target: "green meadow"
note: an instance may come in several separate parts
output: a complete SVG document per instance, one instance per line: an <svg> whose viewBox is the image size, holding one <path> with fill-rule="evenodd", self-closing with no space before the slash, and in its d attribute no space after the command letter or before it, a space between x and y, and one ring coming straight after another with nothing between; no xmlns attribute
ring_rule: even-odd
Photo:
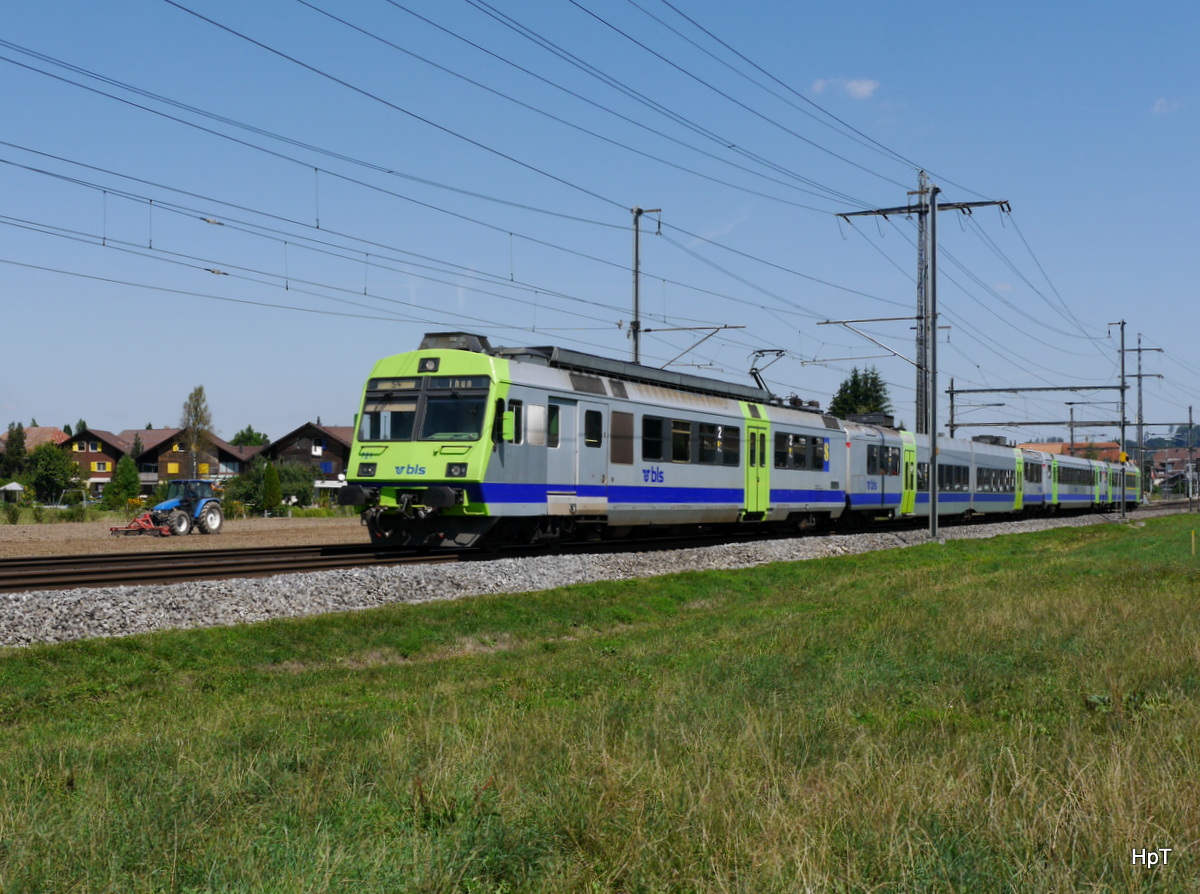
<svg viewBox="0 0 1200 894"><path fill-rule="evenodd" d="M914 892L1193 891L1200 887L1200 559L1191 551L1196 515L1102 525L724 572L698 573L260 624L0 651L0 892ZM1167 848L1165 865L1134 864L1132 853Z"/></svg>

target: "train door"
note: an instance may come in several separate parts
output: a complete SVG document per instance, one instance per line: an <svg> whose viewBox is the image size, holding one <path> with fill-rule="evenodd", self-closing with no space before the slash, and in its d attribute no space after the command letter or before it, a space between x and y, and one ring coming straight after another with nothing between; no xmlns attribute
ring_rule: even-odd
<svg viewBox="0 0 1200 894"><path fill-rule="evenodd" d="M607 504L607 473L608 451L605 444L606 418L605 408L602 404L582 401L578 403L576 435L577 477L577 494L589 505L588 514L604 514Z"/></svg>
<svg viewBox="0 0 1200 894"><path fill-rule="evenodd" d="M546 483L550 493L564 493L574 495L577 485L577 471L576 454L577 406L575 402L550 399L548 403L546 443L547 447L547 472Z"/></svg>
<svg viewBox="0 0 1200 894"><path fill-rule="evenodd" d="M1048 508L1056 508L1059 502L1059 494L1058 490L1059 482L1059 470L1056 456L1051 456L1049 471L1050 475L1049 494L1049 498Z"/></svg>
<svg viewBox="0 0 1200 894"><path fill-rule="evenodd" d="M746 458L746 474L745 517L750 520L757 520L764 516L769 506L769 460L768 441L769 425L763 421L747 419L746 423L747 439L745 454Z"/></svg>
<svg viewBox="0 0 1200 894"><path fill-rule="evenodd" d="M1015 460L1014 485L1014 511L1022 511L1024 507L1024 457L1022 451L1018 448L1014 448Z"/></svg>
<svg viewBox="0 0 1200 894"><path fill-rule="evenodd" d="M905 431L900 433L903 441L902 454L902 490L900 508L900 515L911 515L915 513L917 477L917 455L914 434Z"/></svg>

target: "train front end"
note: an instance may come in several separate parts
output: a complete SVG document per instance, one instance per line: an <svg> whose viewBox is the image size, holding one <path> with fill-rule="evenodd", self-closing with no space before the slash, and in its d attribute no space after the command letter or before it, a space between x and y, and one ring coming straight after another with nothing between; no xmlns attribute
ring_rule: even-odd
<svg viewBox="0 0 1200 894"><path fill-rule="evenodd" d="M474 546L496 523L481 498L481 488L494 445L503 434L505 383L500 375L507 362L490 355L485 339L458 333L427 334L418 350L381 359L372 371L364 389L345 484L339 491L339 504L362 507L362 518L374 543L397 548L411 547Z"/></svg>

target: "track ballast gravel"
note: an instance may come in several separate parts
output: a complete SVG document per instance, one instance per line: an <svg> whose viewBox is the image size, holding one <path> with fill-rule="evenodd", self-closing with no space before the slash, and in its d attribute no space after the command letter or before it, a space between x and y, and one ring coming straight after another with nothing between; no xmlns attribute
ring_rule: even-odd
<svg viewBox="0 0 1200 894"><path fill-rule="evenodd" d="M285 575L265 579L204 581L155 586L103 588L0 594L0 647L136 634L158 630L232 625L276 618L357 610L395 603L417 603L485 594L530 592L591 581L639 578L683 571L744 568L767 563L837 556L929 543L925 529L900 532L843 534L745 542L700 548L612 554L552 555L451 564L374 567ZM1084 516L943 527L940 540L986 538L1007 534L1118 521L1117 516Z"/></svg>

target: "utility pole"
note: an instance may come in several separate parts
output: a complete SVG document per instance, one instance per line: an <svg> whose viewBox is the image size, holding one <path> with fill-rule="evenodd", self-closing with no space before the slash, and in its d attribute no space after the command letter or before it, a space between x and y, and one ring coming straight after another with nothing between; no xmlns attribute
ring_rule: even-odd
<svg viewBox="0 0 1200 894"><path fill-rule="evenodd" d="M1126 516L1126 493L1127 475L1125 455L1126 409L1126 396L1125 333L1126 321L1124 319L1108 325L1120 325L1120 367L1121 373L1120 396L1120 429L1118 457L1122 459L1120 477L1120 518L1124 520Z"/></svg>
<svg viewBox="0 0 1200 894"><path fill-rule="evenodd" d="M1142 353L1146 351L1153 351L1162 352L1162 348L1145 348L1141 347L1142 334L1138 332L1138 347L1129 349L1130 352L1136 352L1138 356L1137 363L1138 372L1135 377L1138 383L1137 428L1137 448L1138 466L1140 474L1139 483L1139 503L1143 499L1146 487L1145 450L1142 387L1142 379L1146 377L1162 378L1161 374L1142 374Z"/></svg>
<svg viewBox="0 0 1200 894"><path fill-rule="evenodd" d="M918 242L919 273L918 278L918 303L924 295L926 307L918 309L918 395L924 395L927 402L925 413L919 413L916 422L918 433L924 423L929 439L929 507L930 517L929 534L932 539L938 536L938 442L936 401L937 387L937 215L940 210L958 210L970 215L976 207L998 206L1004 211L1012 210L1007 200L939 204L937 198L941 191L936 184L930 185L921 171L917 192L908 195L918 195L918 204L839 214L848 224L850 217L871 215L887 217L894 214L918 215L919 222L925 223L925 238ZM921 387L921 366L925 371L925 387Z"/></svg>
<svg viewBox="0 0 1200 894"><path fill-rule="evenodd" d="M640 307L640 217L646 213L661 213L661 209L643 209L635 206L631 211L633 216L633 314L630 327L630 331L632 342L632 359L634 363L640 363L640 344L641 332Z"/></svg>
<svg viewBox="0 0 1200 894"><path fill-rule="evenodd" d="M926 330L923 324L927 309L928 268L927 251L927 212L918 213L917 262L917 317L915 355L918 360L916 368L916 434L928 434L928 400L929 394L928 371L924 361L926 357ZM923 170L919 171L917 195L922 208L926 208L929 189L927 173Z"/></svg>
<svg viewBox="0 0 1200 894"><path fill-rule="evenodd" d="M1188 477L1189 513L1193 511L1193 505L1195 473L1193 443L1194 439L1194 427L1192 411L1192 406L1189 404L1188 431Z"/></svg>

